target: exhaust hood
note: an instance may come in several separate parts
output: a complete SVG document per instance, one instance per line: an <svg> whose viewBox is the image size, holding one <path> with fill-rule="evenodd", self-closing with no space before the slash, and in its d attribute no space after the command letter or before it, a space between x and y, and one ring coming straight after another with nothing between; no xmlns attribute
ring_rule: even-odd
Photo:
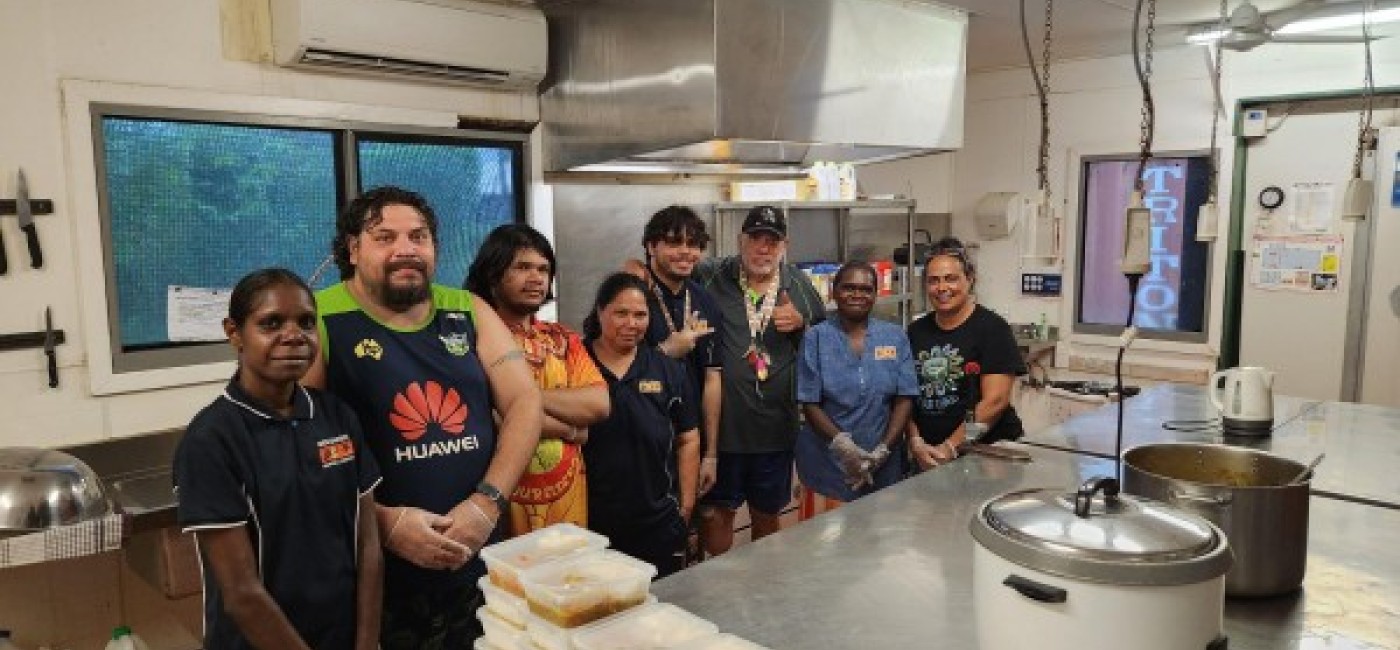
<svg viewBox="0 0 1400 650"><path fill-rule="evenodd" d="M917 0L540 0L549 21L550 70L541 99L546 171L745 173L792 173L816 162L871 162L957 149L962 142L967 16L961 11Z"/></svg>

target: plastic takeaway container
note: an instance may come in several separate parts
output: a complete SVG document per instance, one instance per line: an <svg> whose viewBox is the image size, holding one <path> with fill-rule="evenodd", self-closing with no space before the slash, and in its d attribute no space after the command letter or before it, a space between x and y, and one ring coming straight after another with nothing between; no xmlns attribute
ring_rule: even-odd
<svg viewBox="0 0 1400 650"><path fill-rule="evenodd" d="M520 578L531 613L561 628L577 627L641 604L647 599L651 579L658 573L654 566L616 551L603 550L597 552L572 555L566 558L536 566L521 573Z"/></svg>
<svg viewBox="0 0 1400 650"><path fill-rule="evenodd" d="M653 603L638 608L578 631L574 639L575 650L656 650L671 649L693 640L716 635L718 630L716 625L673 605L664 603Z"/></svg>
<svg viewBox="0 0 1400 650"><path fill-rule="evenodd" d="M674 650L770 650L766 647L730 634L717 634L719 635L699 638L676 646Z"/></svg>
<svg viewBox="0 0 1400 650"><path fill-rule="evenodd" d="M625 611L604 618L585 626L573 628L562 628L531 613L527 614L527 645L522 645L522 650L575 650L574 638L578 633L594 625L601 625L615 617L625 615ZM657 602L656 596L648 595L643 605Z"/></svg>
<svg viewBox="0 0 1400 650"><path fill-rule="evenodd" d="M526 638L525 628L516 626L502 619L483 607L476 610L476 615L482 624L485 638L492 644L503 649L512 649L517 647L520 642Z"/></svg>
<svg viewBox="0 0 1400 650"><path fill-rule="evenodd" d="M480 554L486 565L491 582L510 593L524 598L525 593L519 579L520 573L529 568L574 554L600 550L608 546L609 540L604 536L568 523L560 523L509 540L481 548Z"/></svg>
<svg viewBox="0 0 1400 650"><path fill-rule="evenodd" d="M478 580L478 586L485 598L485 607L500 618L519 628L524 628L528 611L528 605L524 598L511 593L495 585L486 575Z"/></svg>

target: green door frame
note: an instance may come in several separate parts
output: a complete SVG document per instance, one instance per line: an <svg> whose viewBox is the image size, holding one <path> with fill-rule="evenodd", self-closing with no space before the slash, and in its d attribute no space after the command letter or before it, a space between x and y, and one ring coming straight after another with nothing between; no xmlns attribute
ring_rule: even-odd
<svg viewBox="0 0 1400 650"><path fill-rule="evenodd" d="M1244 216L1246 175L1248 150L1247 142L1241 135L1242 115L1246 109L1280 103L1296 103L1359 98L1364 94L1362 89L1261 97L1242 98L1237 101L1232 130L1234 149L1229 233L1226 254L1226 272L1222 321L1222 336L1217 368L1223 370L1239 365L1240 342L1242 323L1242 298L1245 279ZM1400 95L1400 87L1375 88L1373 94L1377 96Z"/></svg>

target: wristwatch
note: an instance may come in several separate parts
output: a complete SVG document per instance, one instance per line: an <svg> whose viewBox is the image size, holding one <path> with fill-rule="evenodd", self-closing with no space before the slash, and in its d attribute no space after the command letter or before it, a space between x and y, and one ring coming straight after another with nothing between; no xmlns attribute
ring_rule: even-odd
<svg viewBox="0 0 1400 650"><path fill-rule="evenodd" d="M476 492L485 496L493 501L501 514L508 512L508 499L499 489L490 483L483 480L476 486Z"/></svg>

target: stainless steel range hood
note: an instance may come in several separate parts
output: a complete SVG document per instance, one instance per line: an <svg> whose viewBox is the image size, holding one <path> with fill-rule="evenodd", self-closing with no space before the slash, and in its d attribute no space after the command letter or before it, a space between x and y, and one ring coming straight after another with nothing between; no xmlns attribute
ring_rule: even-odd
<svg viewBox="0 0 1400 650"><path fill-rule="evenodd" d="M964 12L917 0L541 0L550 28L550 76L541 99L546 171L791 172L818 161L865 162L957 149L962 141L967 18Z"/></svg>

